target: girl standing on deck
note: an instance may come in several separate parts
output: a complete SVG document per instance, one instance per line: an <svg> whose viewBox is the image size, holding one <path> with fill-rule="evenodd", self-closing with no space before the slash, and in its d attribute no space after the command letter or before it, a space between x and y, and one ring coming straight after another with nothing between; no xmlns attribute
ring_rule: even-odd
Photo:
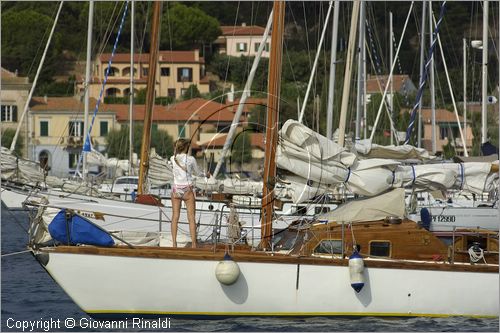
<svg viewBox="0 0 500 333"><path fill-rule="evenodd" d="M174 154L170 160L172 166L174 181L171 198L172 204L172 224L171 229L173 241L173 247L177 247L176 237L177 237L178 224L181 207L181 202L184 201L186 205L190 232L192 242L190 243L194 249L197 244L195 217L195 212L196 202L193 185L193 176L205 176L198 167L194 157L188 155L190 141L183 139L178 139L174 144Z"/></svg>

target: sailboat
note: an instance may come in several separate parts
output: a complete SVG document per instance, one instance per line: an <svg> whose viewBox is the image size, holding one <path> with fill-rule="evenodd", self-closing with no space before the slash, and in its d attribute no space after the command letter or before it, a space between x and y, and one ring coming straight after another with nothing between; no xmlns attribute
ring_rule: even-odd
<svg viewBox="0 0 500 333"><path fill-rule="evenodd" d="M454 242L450 248L425 229L401 216L404 211L404 190L396 189L388 193L392 198L383 197L369 208L379 213L371 215L372 221L361 220L357 222L342 220L312 223L300 221L280 234L272 234L273 206L273 192L275 172L275 152L278 124L279 97L282 42L285 6L284 1L275 1L273 11L273 29L269 78L268 124L266 146L264 197L262 204L262 236L259 250L253 251L248 247L235 244L207 244L195 249L123 245L119 247L108 233L95 231L105 243L93 241L82 244L76 234L67 234L55 245L36 241L31 237L29 246L36 259L82 310L94 317L139 316L345 316L369 315L390 316L466 316L497 317L499 312L498 295L499 276L498 263L488 262L493 254L482 262L472 265L467 259L454 258L454 254L462 249ZM58 220L64 230L77 230L77 225L90 225L80 216L60 211ZM160 4L154 2L153 27L157 28ZM399 204L389 210L382 209L380 202ZM488 235L488 242L497 246L496 251L498 256L498 238ZM36 231L39 226L34 219L30 229Z"/></svg>

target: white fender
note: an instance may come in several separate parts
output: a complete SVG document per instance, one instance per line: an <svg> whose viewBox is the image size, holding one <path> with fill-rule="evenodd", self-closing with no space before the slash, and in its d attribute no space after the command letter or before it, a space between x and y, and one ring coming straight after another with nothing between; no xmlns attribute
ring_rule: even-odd
<svg viewBox="0 0 500 333"><path fill-rule="evenodd" d="M358 294L364 286L364 263L362 258L356 250L349 258L349 270L351 286Z"/></svg>
<svg viewBox="0 0 500 333"><path fill-rule="evenodd" d="M232 259L227 253L224 257L224 259L217 264L215 272L216 277L219 282L225 285L230 285L234 284L237 280L240 274L240 270L238 264L234 261Z"/></svg>

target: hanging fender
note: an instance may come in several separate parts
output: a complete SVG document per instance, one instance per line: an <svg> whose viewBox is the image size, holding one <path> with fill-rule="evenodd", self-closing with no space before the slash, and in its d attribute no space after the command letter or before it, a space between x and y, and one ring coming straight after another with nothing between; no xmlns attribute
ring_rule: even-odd
<svg viewBox="0 0 500 333"><path fill-rule="evenodd" d="M230 255L226 253L223 260L218 263L216 267L215 274L218 281L222 284L226 285L230 285L234 284L237 280L240 274L240 270L238 264L234 261Z"/></svg>
<svg viewBox="0 0 500 333"><path fill-rule="evenodd" d="M358 294L364 286L364 263L362 258L356 250L349 258L349 270L351 286Z"/></svg>

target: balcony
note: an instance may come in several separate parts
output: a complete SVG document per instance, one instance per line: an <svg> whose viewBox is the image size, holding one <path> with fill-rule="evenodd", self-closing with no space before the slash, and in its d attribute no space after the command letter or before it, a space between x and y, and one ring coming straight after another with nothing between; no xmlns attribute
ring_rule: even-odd
<svg viewBox="0 0 500 333"><path fill-rule="evenodd" d="M83 145L83 137L81 136L68 136L66 142L66 147L69 148L81 148Z"/></svg>

